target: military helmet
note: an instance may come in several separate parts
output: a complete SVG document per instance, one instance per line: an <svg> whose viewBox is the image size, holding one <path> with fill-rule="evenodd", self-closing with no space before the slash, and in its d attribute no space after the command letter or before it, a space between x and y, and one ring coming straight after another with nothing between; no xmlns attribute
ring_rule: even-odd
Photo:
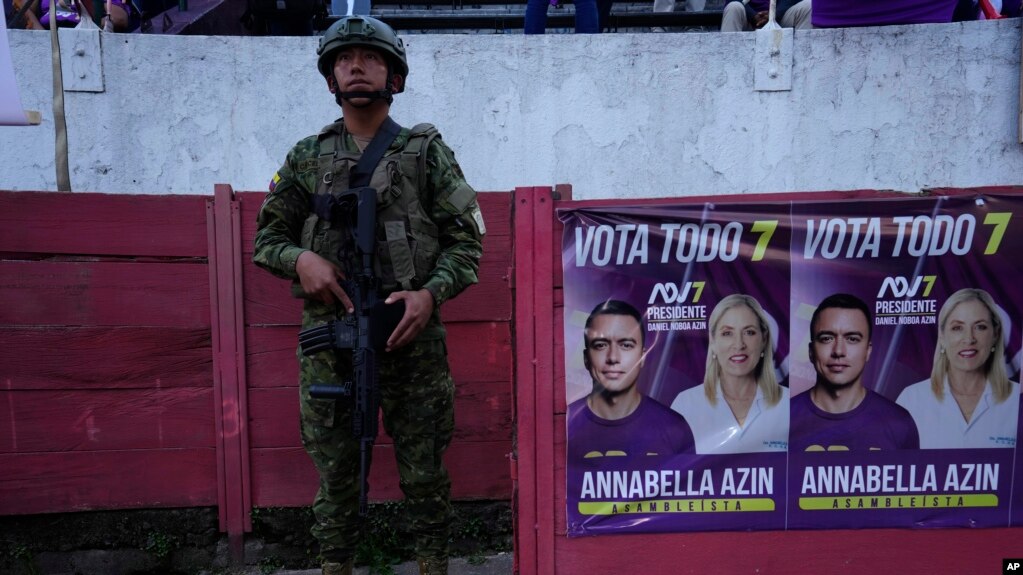
<svg viewBox="0 0 1023 575"><path fill-rule="evenodd" d="M348 46L367 46L383 51L391 62L395 72L406 78L409 71L404 44L391 27L378 19L366 16L347 16L341 18L329 27L321 37L317 51L318 59L318 68L323 76L329 78L332 73L336 51Z"/></svg>

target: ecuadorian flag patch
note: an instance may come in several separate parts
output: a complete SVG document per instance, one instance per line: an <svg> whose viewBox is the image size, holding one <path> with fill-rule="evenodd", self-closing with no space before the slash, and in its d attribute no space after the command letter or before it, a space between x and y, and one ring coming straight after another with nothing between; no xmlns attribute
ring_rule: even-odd
<svg viewBox="0 0 1023 575"><path fill-rule="evenodd" d="M269 193L273 193L275 189L277 184L279 183L280 179L279 173L275 173L271 180L269 184Z"/></svg>

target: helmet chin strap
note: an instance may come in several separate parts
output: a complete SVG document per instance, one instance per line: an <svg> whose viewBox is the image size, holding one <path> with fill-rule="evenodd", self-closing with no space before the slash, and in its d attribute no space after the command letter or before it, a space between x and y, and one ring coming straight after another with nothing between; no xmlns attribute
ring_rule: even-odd
<svg viewBox="0 0 1023 575"><path fill-rule="evenodd" d="M356 108L364 108L370 106L377 100L383 100L389 105L393 103L393 92L391 66L388 64L386 85L384 89L375 91L358 91L342 92L339 87L336 81L332 77L332 83L335 88L335 100L338 106L342 106L343 101L347 100L349 104ZM366 102L357 104L351 101L354 99L366 99Z"/></svg>
<svg viewBox="0 0 1023 575"><path fill-rule="evenodd" d="M388 89L376 91L359 91L345 92L337 91L334 98L340 107L343 100L348 100L350 105L357 108L362 108L370 106L375 100L384 100L389 106L393 101L393 93ZM367 99L366 103L357 103L351 101L354 99Z"/></svg>

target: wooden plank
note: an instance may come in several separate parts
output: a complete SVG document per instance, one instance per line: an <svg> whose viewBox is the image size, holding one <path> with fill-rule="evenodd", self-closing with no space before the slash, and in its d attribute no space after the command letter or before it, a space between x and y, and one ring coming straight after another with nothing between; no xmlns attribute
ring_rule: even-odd
<svg viewBox="0 0 1023 575"><path fill-rule="evenodd" d="M556 455L554 463L555 480L553 494L555 518L554 525L554 532L558 538L565 537L567 532L567 463L565 455L566 449L566 439L567 433L565 415L561 414L554 417L553 435L553 448Z"/></svg>
<svg viewBox="0 0 1023 575"><path fill-rule="evenodd" d="M260 209L267 194L267 191L235 191L235 197L240 202L241 214L241 233L243 260L250 263L254 247L253 242L257 226L257 220ZM268 184L273 174L269 174L267 180Z"/></svg>
<svg viewBox="0 0 1023 575"><path fill-rule="evenodd" d="M478 442L510 440L512 436L510 385L506 382L496 383L470 383L456 385L455 421L456 426L453 442ZM253 448L290 447L300 446L298 392L296 387L251 389L248 396L250 421L250 442ZM384 434L381 422L378 444L389 444L393 441Z"/></svg>
<svg viewBox="0 0 1023 575"><path fill-rule="evenodd" d="M254 449L252 454L253 486L253 505L257 507L282 506L308 506L312 501L318 485L317 473L303 448ZM511 441L463 443L452 444L444 456L445 463L452 476L452 499L508 499L511 493L507 455L511 449ZM398 486L398 478L392 447L388 445L374 446L373 466L370 478L371 485L370 500L378 502L402 499L402 495Z"/></svg>
<svg viewBox="0 0 1023 575"><path fill-rule="evenodd" d="M468 288L462 293L442 306L442 318L446 323L468 321L507 321L511 319L512 300L509 276L509 261L485 257L480 266L479 283ZM296 324L300 321L302 301L291 296L290 281L278 278L246 261L242 267L246 310L246 324L251 325L285 325Z"/></svg>
<svg viewBox="0 0 1023 575"><path fill-rule="evenodd" d="M256 266L246 259L243 263L242 267L246 325L278 325L299 326L301 319L303 300L292 297L290 289L291 282L277 277Z"/></svg>
<svg viewBox="0 0 1023 575"><path fill-rule="evenodd" d="M215 444L212 416L212 388L173 388L157 390L67 391L0 391L0 453L56 452L211 447Z"/></svg>
<svg viewBox="0 0 1023 575"><path fill-rule="evenodd" d="M299 396L297 387L282 387L280 388L250 388L248 393L249 427L250 434L249 441L251 449L290 447L296 447L301 445L299 414ZM378 442L383 443L382 439Z"/></svg>
<svg viewBox="0 0 1023 575"><path fill-rule="evenodd" d="M487 237L512 236L512 217L513 211L512 207L513 195L512 191L492 191L488 192L478 192L477 196L487 229Z"/></svg>
<svg viewBox="0 0 1023 575"><path fill-rule="evenodd" d="M514 255L515 317L515 355L516 359L515 402L516 441L512 464L514 483L513 518L515 563L521 575L539 575L537 563L538 531L537 504L539 499L536 470L541 461L536 450L539 439L536 430L537 420L548 415L536 412L536 389L540 384L536 376L534 359L539 343L532 323L537 311L532 282L536 276L536 263L533 253L535 246L535 222L531 215L535 207L535 192L533 188L516 188L514 195L515 251Z"/></svg>
<svg viewBox="0 0 1023 575"><path fill-rule="evenodd" d="M0 454L0 515L27 514L107 509L210 506L216 504L216 474L215 451L211 448L154 450L71 452L27 454Z"/></svg>
<svg viewBox="0 0 1023 575"><path fill-rule="evenodd" d="M566 379L565 370L566 370L565 363L566 354L564 346L564 310L563 305L556 305L554 309L555 314L554 319L554 330L558 333L554 338L554 380L555 384L554 401L554 414L565 414L567 407L567 403L565 383Z"/></svg>
<svg viewBox="0 0 1023 575"><path fill-rule="evenodd" d="M511 384L507 380L494 383L469 382L456 385L455 423L454 442L479 442L509 440L513 437L512 416L512 401Z"/></svg>
<svg viewBox="0 0 1023 575"><path fill-rule="evenodd" d="M208 273L206 263L110 262L50 262L0 261L0 312L0 325L66 325L85 326L136 325L142 321L149 326L184 327L208 327L210 323Z"/></svg>
<svg viewBox="0 0 1023 575"><path fill-rule="evenodd" d="M218 472L218 510L220 529L227 532L232 560L237 563L243 560L243 533L251 528L251 516L247 399L245 373L245 352L241 262L239 208L230 185L219 184L215 186L214 200L207 203L207 233L210 257L209 274L212 343L214 362L215 423Z"/></svg>
<svg viewBox="0 0 1023 575"><path fill-rule="evenodd" d="M42 192L18 192L2 191L0 195L0 252L25 252L29 253L183 257L205 257L207 252L205 237L205 197L182 195L142 195Z"/></svg>
<svg viewBox="0 0 1023 575"><path fill-rule="evenodd" d="M445 322L491 320L510 320L512 316L512 303L510 270L512 265L512 252L511 237L507 235L491 235L488 227L488 233L483 242L483 252L478 273L478 283L469 287L462 293L442 306L442 317Z"/></svg>
<svg viewBox="0 0 1023 575"><path fill-rule="evenodd" d="M0 380L4 389L79 389L212 387L212 361L209 330L205 328L145 327L0 327Z"/></svg>
<svg viewBox="0 0 1023 575"><path fill-rule="evenodd" d="M476 323L454 323L447 326L448 355L453 377L458 386L466 382L511 382L511 325L503 322ZM296 353L298 327L250 327L246 329L247 355L248 388L291 387L298 385L298 363Z"/></svg>
<svg viewBox="0 0 1023 575"><path fill-rule="evenodd" d="M555 301L558 303L564 283L564 274L562 258L562 239L564 232L564 225L556 215L553 222L552 239L554 250L554 260L552 284L555 291ZM570 187L564 188L559 187L558 192L563 201L568 201L571 197L571 191ZM560 201L556 203L556 208L561 208L564 203Z"/></svg>
<svg viewBox="0 0 1023 575"><path fill-rule="evenodd" d="M716 195L644 198L599 199L587 200L572 200L568 198L557 207L561 209L625 206L694 204L711 203L717 204L734 203L773 202L804 202L846 200L858 200L888 198L916 198L916 194L887 190L874 190L860 189L854 190L756 193L736 195Z"/></svg>
<svg viewBox="0 0 1023 575"><path fill-rule="evenodd" d="M242 498L240 507L241 521L240 529L229 530L229 539L233 558L237 563L244 559L244 533L252 531L251 469L250 461L251 453L249 441L249 418L247 398L247 385L245 330L245 314L242 266L240 203L233 198L230 206L231 228L231 259L234 290L231 296L234 318L232 327L234 332L233 338L236 343L231 362L236 369L239 401L237 408L237 441L240 451L241 460L239 482L235 489L240 490ZM229 185L217 185L214 192L219 195L226 189L228 194L234 194Z"/></svg>
<svg viewBox="0 0 1023 575"><path fill-rule="evenodd" d="M447 325L447 343L449 362L453 378L457 384L470 381L483 382L498 382L510 384L512 375L512 339L510 323L502 322L490 322L488 323L454 323Z"/></svg>
<svg viewBox="0 0 1023 575"><path fill-rule="evenodd" d="M999 573L1002 558L1019 556L1021 529L997 529L899 530L895 529L667 534L645 534L628 538L628 552L608 547L608 537L557 538L558 575L590 575L594 573L668 573L680 575L696 575L710 572L723 575L756 573L764 575L800 573L853 575L867 573L897 573L901 575L931 575L937 573Z"/></svg>
<svg viewBox="0 0 1023 575"><path fill-rule="evenodd" d="M931 188L925 189L926 195L935 196L957 196L981 194L1023 194L1023 185L1005 185L1003 186L982 186L970 188Z"/></svg>
<svg viewBox="0 0 1023 575"><path fill-rule="evenodd" d="M555 487L554 465L557 455L549 438L554 436L553 419L549 414L554 412L555 394L553 383L555 358L553 352L553 346L546 343L555 341L556 334L561 332L554 323L553 286L554 269L561 267L561 260L560 237L554 235L554 225L557 220L554 210L554 194L545 189L537 189L533 213L534 221L534 279L530 287L534 290L534 330L536 341L536 413L547 414L536 419L536 485L541 494L537 498L537 573L554 573L556 566L554 539L555 508L552 504Z"/></svg>
<svg viewBox="0 0 1023 575"><path fill-rule="evenodd" d="M297 353L299 328L296 326L246 327L247 373L247 386L250 390L258 388L290 387L295 389L298 385L298 364Z"/></svg>

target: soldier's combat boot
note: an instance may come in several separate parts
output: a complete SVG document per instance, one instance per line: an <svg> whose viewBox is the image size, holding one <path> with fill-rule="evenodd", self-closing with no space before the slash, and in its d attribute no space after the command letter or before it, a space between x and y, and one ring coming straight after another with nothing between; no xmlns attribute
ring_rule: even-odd
<svg viewBox="0 0 1023 575"><path fill-rule="evenodd" d="M428 558L420 557L418 559L419 575L447 575L448 571L448 558Z"/></svg>
<svg viewBox="0 0 1023 575"><path fill-rule="evenodd" d="M321 564L322 571L322 575L352 575L353 571L353 559L348 559L345 563L329 562L325 562Z"/></svg>

